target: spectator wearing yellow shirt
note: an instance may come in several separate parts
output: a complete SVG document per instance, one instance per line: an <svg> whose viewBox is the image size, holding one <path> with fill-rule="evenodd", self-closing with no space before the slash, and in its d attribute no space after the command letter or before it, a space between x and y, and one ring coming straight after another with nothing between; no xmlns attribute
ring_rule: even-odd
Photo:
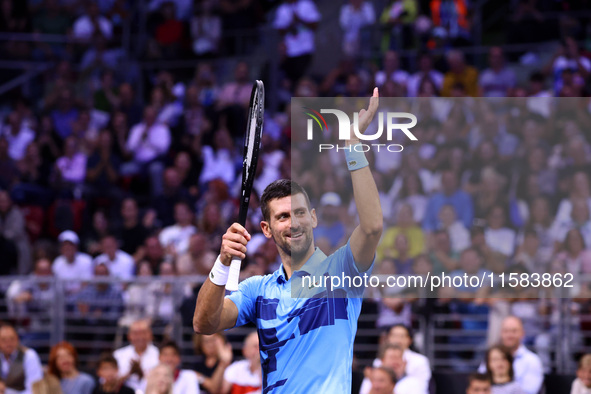
<svg viewBox="0 0 591 394"><path fill-rule="evenodd" d="M473 67L466 64L463 53L457 50L450 50L447 55L447 60L449 67L449 71L445 74L441 91L441 95L445 97L452 97L452 91L456 85L462 85L467 96L477 97L479 89L478 84L478 71Z"/></svg>
<svg viewBox="0 0 591 394"><path fill-rule="evenodd" d="M425 241L424 234L420 226L413 220L413 210L410 204L405 203L400 205L397 214L396 225L387 229L377 250L377 261L381 261L386 258L396 259L400 257L398 249L395 244L397 236L402 233L407 239L409 248L407 257L413 258L422 253L425 248Z"/></svg>

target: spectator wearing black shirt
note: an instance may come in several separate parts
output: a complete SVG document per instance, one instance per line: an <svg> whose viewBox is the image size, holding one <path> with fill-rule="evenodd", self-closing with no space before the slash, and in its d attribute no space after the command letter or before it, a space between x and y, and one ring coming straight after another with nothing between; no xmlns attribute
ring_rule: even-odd
<svg viewBox="0 0 591 394"><path fill-rule="evenodd" d="M121 383L118 374L118 364L116 359L110 354L105 354L99 359L96 373L99 379L99 384L94 388L93 394L134 394L134 390Z"/></svg>
<svg viewBox="0 0 591 394"><path fill-rule="evenodd" d="M174 167L170 167L165 170L163 178L164 184L164 192L156 197L152 205L157 213L157 217L163 228L174 224L174 207L177 202L184 201L191 201L189 193L182 185L178 170Z"/></svg>
<svg viewBox="0 0 591 394"><path fill-rule="evenodd" d="M122 221L118 230L118 238L121 242L121 250L129 254L134 255L143 244L149 234L149 231L140 220L138 205L135 199L129 197L124 199L121 205L121 212Z"/></svg>

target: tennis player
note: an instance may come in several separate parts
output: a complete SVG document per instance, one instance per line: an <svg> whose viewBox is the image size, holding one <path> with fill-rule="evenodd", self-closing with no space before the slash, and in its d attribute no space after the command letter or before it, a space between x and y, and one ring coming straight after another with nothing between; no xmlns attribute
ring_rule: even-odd
<svg viewBox="0 0 591 394"><path fill-rule="evenodd" d="M236 223L232 224L223 237L221 252L198 296L193 323L195 332L208 334L253 322L258 330L263 378L263 393L351 393L351 373L354 341L364 288L334 288L330 285L306 288L304 293L312 297L294 297L294 282L314 272L328 275L353 277L371 273L377 247L383 228L382 212L377 188L364 154L356 151L354 147L360 140L352 139L345 142L353 148L346 151L346 163L351 173L354 196L360 222L346 244L328 257L314 245L313 230L317 224L317 217L303 188L291 180L278 180L267 186L261 198L261 207L264 219L261 223L262 234L275 241L282 263L281 267L273 274L251 277L240 283L238 290L225 297L225 287L232 258L244 259L250 235L245 228ZM378 91L376 87L367 109L359 112L359 132L365 132L378 108Z"/></svg>

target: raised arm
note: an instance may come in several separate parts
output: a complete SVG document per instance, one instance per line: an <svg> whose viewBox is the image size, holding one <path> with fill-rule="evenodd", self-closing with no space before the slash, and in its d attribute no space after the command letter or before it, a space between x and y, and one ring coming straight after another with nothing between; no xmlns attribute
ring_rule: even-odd
<svg viewBox="0 0 591 394"><path fill-rule="evenodd" d="M207 335L233 327L236 323L238 316L238 309L232 300L225 298L225 286L217 285L212 282L209 276L199 291L193 321L194 332ZM220 254L220 260L223 265L229 267L233 256L244 260L246 251L246 244L250 239L250 235L243 226L235 222L227 231L222 238L222 242Z"/></svg>
<svg viewBox="0 0 591 394"><path fill-rule="evenodd" d="M369 165L351 172L352 181L355 201L359 217L360 224L355 229L350 239L350 243L353 255L359 271L363 272L369 269L374 258L375 252L383 230L383 218L378 191L372 174ZM367 110L362 109L359 113L359 132L364 133L372 120L377 110L379 101L378 90L379 89L375 88ZM347 145L354 145L360 142L352 133L352 140L347 141Z"/></svg>

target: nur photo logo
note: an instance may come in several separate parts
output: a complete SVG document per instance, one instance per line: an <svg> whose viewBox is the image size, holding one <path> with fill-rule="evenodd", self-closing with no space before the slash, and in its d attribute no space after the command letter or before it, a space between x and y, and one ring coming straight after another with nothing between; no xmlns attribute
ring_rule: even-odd
<svg viewBox="0 0 591 394"><path fill-rule="evenodd" d="M409 130L417 125L417 119L414 114L405 112L378 112L378 130L373 134L364 134L359 131L359 112L353 112L353 122L350 121L350 117L343 111L336 109L320 109L320 112L308 107L304 107L304 113L310 117L307 121L307 140L313 140L315 126L316 124L322 133L328 130L328 126L326 121L322 114L330 114L335 115L338 123L338 137L339 141L346 141L351 139L351 129L355 137L361 141L373 141L373 143L362 143L354 149L365 152L374 149L378 151L385 149L390 152L400 152L405 148L399 144L375 143L381 138L385 129L387 142L393 141L394 132L399 131L403 132L408 139L412 141L417 141L416 136ZM319 146L319 152L327 150L341 150L350 149L350 147L321 143Z"/></svg>

